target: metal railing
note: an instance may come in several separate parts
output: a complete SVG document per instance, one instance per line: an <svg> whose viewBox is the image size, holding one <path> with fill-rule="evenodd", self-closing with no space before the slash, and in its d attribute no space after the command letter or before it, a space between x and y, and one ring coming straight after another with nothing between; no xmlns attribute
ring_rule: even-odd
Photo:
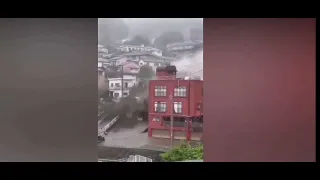
<svg viewBox="0 0 320 180"><path fill-rule="evenodd" d="M98 159L98 162L127 162L128 158L123 158L121 159L112 160L110 159Z"/></svg>
<svg viewBox="0 0 320 180"><path fill-rule="evenodd" d="M127 158L117 159L113 160L109 159L98 159L98 162L152 162L154 161L150 158L139 155L131 155Z"/></svg>
<svg viewBox="0 0 320 180"><path fill-rule="evenodd" d="M98 135L102 134L103 133L107 130L113 125L116 123L114 122L117 122L119 118L119 116L116 116L115 118L110 121L107 125L102 128L98 130Z"/></svg>

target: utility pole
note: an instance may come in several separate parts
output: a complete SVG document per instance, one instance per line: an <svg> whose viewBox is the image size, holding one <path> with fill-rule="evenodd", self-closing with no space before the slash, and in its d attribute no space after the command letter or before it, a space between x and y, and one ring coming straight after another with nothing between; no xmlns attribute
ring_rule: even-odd
<svg viewBox="0 0 320 180"><path fill-rule="evenodd" d="M171 142L170 146L171 144L171 149L173 149L173 138L174 140L173 133L173 107L174 109L173 97L171 93L169 97L170 101L170 110L171 108L170 115L170 138Z"/></svg>

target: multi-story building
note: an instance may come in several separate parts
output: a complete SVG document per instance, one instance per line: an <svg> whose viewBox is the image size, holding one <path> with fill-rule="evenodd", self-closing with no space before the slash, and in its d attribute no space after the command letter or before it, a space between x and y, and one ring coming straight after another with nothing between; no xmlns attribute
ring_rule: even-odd
<svg viewBox="0 0 320 180"><path fill-rule="evenodd" d="M154 70L155 71L157 67L162 66L164 66L171 63L173 60L173 58L161 56L157 56L148 52L131 52L129 53L123 54L120 56L109 59L109 61L118 66L127 62L130 61L137 63L140 66L147 65L151 66Z"/></svg>
<svg viewBox="0 0 320 180"><path fill-rule="evenodd" d="M109 53L108 49L101 45L98 45L98 57L101 58L110 58L112 54L109 54Z"/></svg>
<svg viewBox="0 0 320 180"><path fill-rule="evenodd" d="M150 47L146 47L143 45L139 46L131 45L122 45L117 48L120 52L147 52L156 56L162 56L162 50L156 48Z"/></svg>
<svg viewBox="0 0 320 180"><path fill-rule="evenodd" d="M203 118L202 113L203 91L203 81L189 78L182 78L180 79L176 77L176 66L168 66L166 67L157 68L156 75L158 79L149 81L149 130L148 128L149 137L158 138L168 138L200 141L202 134L202 130ZM173 134L171 134L171 128L172 128ZM172 119L172 127L171 125L171 117Z"/></svg>
<svg viewBox="0 0 320 180"><path fill-rule="evenodd" d="M113 65L113 62L107 59L103 58L98 58L98 67L107 67Z"/></svg>
<svg viewBox="0 0 320 180"><path fill-rule="evenodd" d="M121 77L109 78L108 77L109 87L109 96L115 98L115 99L120 98L122 97L122 90L123 92L123 97L129 96L130 88L134 86L135 86L136 82L136 77L132 75L123 75L123 80ZM123 86L122 88L122 84L123 82Z"/></svg>
<svg viewBox="0 0 320 180"><path fill-rule="evenodd" d="M175 57L179 59L180 58L188 56L192 56L196 54L194 53L201 51L203 48L203 41L199 40L195 40L197 41L187 41L175 43L169 44L167 46L167 50L173 54L175 55Z"/></svg>
<svg viewBox="0 0 320 180"><path fill-rule="evenodd" d="M123 97L128 96L130 92L130 89L137 84L137 77L136 77L139 71L140 67L139 65L138 65L134 62L125 62L127 63L123 64L117 69L116 76L108 78L109 84L109 96L115 98L121 98L122 96L122 89L123 91ZM123 74L123 78L121 77ZM122 85L123 82L123 87Z"/></svg>

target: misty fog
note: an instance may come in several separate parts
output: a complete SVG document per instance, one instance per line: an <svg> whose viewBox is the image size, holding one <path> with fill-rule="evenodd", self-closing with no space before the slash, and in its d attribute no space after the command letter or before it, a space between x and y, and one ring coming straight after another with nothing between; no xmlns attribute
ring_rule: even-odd
<svg viewBox="0 0 320 180"><path fill-rule="evenodd" d="M112 35L114 37L118 36L122 39L129 39L136 35L142 35L150 40L160 35L161 33L169 31L178 31L182 33L188 39L187 29L192 28L203 28L203 18L121 18L123 19L117 18L98 18L98 25L101 26L106 25L110 27L106 28L108 29L103 31L99 30L99 37L103 36L107 33Z"/></svg>
<svg viewBox="0 0 320 180"><path fill-rule="evenodd" d="M173 65L177 66L178 74L183 75L185 75L190 76L188 75L196 76L200 76L202 80L203 78L203 51L200 51L193 56L191 57L185 57L178 61L172 62L172 66Z"/></svg>
<svg viewBox="0 0 320 180"><path fill-rule="evenodd" d="M128 24L129 28L129 31L128 38L132 37L136 35L144 35L150 39L154 38L158 36L162 33L168 31L182 31L181 33L185 36L187 36L185 31L189 28L202 28L203 26L203 19L201 18L125 18L124 21Z"/></svg>

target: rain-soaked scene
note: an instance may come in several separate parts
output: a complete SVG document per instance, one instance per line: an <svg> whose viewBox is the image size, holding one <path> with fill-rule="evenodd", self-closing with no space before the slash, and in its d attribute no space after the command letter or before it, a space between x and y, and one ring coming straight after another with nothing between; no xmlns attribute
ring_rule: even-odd
<svg viewBox="0 0 320 180"><path fill-rule="evenodd" d="M192 161L202 161L203 154L202 133L203 117L202 113L203 95L203 19L197 18L184 19L174 18L99 18L98 65L98 145L99 161L104 162L110 161L123 162Z"/></svg>

